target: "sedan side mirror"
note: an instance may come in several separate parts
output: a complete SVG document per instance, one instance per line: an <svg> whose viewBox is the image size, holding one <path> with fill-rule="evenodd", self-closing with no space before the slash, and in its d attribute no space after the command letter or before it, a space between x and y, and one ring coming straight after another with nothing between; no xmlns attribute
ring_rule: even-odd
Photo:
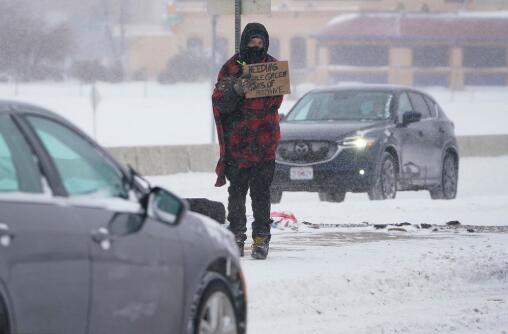
<svg viewBox="0 0 508 334"><path fill-rule="evenodd" d="M187 210L187 204L181 199L167 190L157 187L151 190L148 201L148 214L157 219L168 224L177 225Z"/></svg>
<svg viewBox="0 0 508 334"><path fill-rule="evenodd" d="M283 113L279 113L278 115L279 119L279 122L284 120L286 117L287 116Z"/></svg>
<svg viewBox="0 0 508 334"><path fill-rule="evenodd" d="M403 114L402 125L404 126L408 125L412 123L415 123L420 121L422 117L422 114L418 112L412 111L410 111Z"/></svg>
<svg viewBox="0 0 508 334"><path fill-rule="evenodd" d="M115 237L120 237L125 236L139 232L143 226L145 221L144 215L132 213L116 213L111 220L108 225L108 230L111 235Z"/></svg>

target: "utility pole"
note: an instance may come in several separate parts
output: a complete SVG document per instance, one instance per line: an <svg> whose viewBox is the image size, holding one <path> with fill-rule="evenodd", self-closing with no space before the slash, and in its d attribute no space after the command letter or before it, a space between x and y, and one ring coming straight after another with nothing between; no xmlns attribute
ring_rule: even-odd
<svg viewBox="0 0 508 334"><path fill-rule="evenodd" d="M236 52L239 52L241 35L241 15L269 15L271 12L271 0L233 0L235 1L227 0L208 0L207 6L209 15L234 15L235 19L235 48Z"/></svg>
<svg viewBox="0 0 508 334"><path fill-rule="evenodd" d="M97 135L97 113L98 107L101 101L101 97L98 91L97 86L95 81L94 81L91 88L90 98L91 106L92 106L93 130L94 139L97 141L98 140Z"/></svg>
<svg viewBox="0 0 508 334"><path fill-rule="evenodd" d="M236 53L239 53L240 49L241 29L241 15L242 11L241 4L241 0L235 0L235 47Z"/></svg>
<svg viewBox="0 0 508 334"><path fill-rule="evenodd" d="M120 48L119 57L118 61L122 71L121 76L123 81L125 75L126 57L126 30L126 24L128 13L127 14L129 4L129 0L121 0L120 6L119 10L120 10L119 16L120 36Z"/></svg>
<svg viewBox="0 0 508 334"><path fill-rule="evenodd" d="M210 74L211 90L214 90L215 79L216 73L215 73L217 66L217 56L216 58L217 50L217 25L218 15L212 15L212 46L211 59ZM211 130L211 143L214 144L216 143L216 139L215 132L216 131L215 124L215 119L212 113Z"/></svg>

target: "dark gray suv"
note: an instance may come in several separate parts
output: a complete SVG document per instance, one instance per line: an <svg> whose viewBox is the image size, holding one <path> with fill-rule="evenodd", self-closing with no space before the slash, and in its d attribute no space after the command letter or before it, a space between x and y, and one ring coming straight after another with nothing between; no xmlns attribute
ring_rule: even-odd
<svg viewBox="0 0 508 334"><path fill-rule="evenodd" d="M429 190L432 199L451 199L456 198L459 166L459 152L453 124L435 100L423 92L406 87L392 86L355 86L315 90L301 98L281 123L282 138L278 148L275 174L272 186L272 203L280 202L283 191L299 191L318 192L321 200L331 202L343 202L346 192L367 192L371 200L395 199L397 191L414 190Z"/></svg>
<svg viewBox="0 0 508 334"><path fill-rule="evenodd" d="M48 334L123 333L246 333L246 296L237 247L231 234L215 221L188 210L186 202L167 190L152 187L136 173L121 166L105 151L78 129L59 116L35 106L3 101L0 105L0 333L41 333Z"/></svg>

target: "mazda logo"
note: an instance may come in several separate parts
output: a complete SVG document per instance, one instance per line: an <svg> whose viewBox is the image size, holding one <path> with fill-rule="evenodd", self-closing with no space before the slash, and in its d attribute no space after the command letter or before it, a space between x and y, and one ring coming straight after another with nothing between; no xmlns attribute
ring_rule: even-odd
<svg viewBox="0 0 508 334"><path fill-rule="evenodd" d="M299 155L300 156L306 155L310 150L309 145L305 143L297 143L295 146L295 153Z"/></svg>

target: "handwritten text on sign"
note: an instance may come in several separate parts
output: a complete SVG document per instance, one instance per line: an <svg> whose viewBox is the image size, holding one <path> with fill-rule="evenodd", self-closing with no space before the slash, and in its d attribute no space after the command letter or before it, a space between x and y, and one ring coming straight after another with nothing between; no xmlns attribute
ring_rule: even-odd
<svg viewBox="0 0 508 334"><path fill-rule="evenodd" d="M255 88L246 94L246 98L255 98L290 94L290 81L288 63L287 61L279 61L277 62L264 63L247 65L244 66L244 74L248 73L255 81Z"/></svg>

